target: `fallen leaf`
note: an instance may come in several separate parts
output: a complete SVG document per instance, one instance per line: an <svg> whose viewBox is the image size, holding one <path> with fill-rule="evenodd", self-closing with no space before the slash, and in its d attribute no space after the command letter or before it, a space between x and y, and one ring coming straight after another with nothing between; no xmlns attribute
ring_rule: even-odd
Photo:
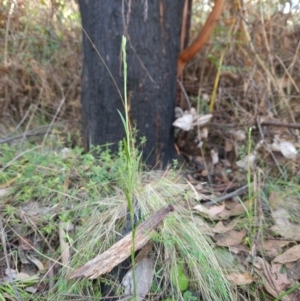
<svg viewBox="0 0 300 301"><path fill-rule="evenodd" d="M300 259L300 245L295 245L297 246L294 246L289 249L275 258L274 259L272 262L277 262L283 264L287 263L288 262L292 262L296 261Z"/></svg>
<svg viewBox="0 0 300 301"><path fill-rule="evenodd" d="M199 204L195 206L194 205L193 209L198 211L202 213L204 213L210 217L212 217L216 216L224 210L225 206L224 204L220 205L210 206L211 207L206 207L202 205Z"/></svg>
<svg viewBox="0 0 300 301"><path fill-rule="evenodd" d="M272 239L270 240L259 241L258 244L258 250L263 254L267 256L274 257L278 255L278 254L282 252L282 247L283 247L290 243L290 241L279 240Z"/></svg>
<svg viewBox="0 0 300 301"><path fill-rule="evenodd" d="M287 289L289 284L291 283L289 279L287 278L287 274L281 273L282 264L273 263L271 267L270 264L260 257L256 256L254 261L254 265L256 269L256 270L261 277L262 278L262 282L266 290L275 298L277 298L283 291ZM283 298L285 299L280 299L287 301L292 300L290 295L285 297ZM260 271L264 272L263 273L262 275Z"/></svg>
<svg viewBox="0 0 300 301"><path fill-rule="evenodd" d="M212 161L214 165L218 163L219 161L219 156L218 152L212 149L210 152L210 153L212 160Z"/></svg>
<svg viewBox="0 0 300 301"><path fill-rule="evenodd" d="M289 278L291 278L296 281L300 280L300 261L299 261L295 263L288 263L286 264L287 274Z"/></svg>
<svg viewBox="0 0 300 301"><path fill-rule="evenodd" d="M290 223L289 218L289 214L284 208L280 207L275 210L273 210L272 215L275 222L275 225L270 228L273 231L278 234L287 239L293 239L297 241L300 241L300 226Z"/></svg>
<svg viewBox="0 0 300 301"><path fill-rule="evenodd" d="M28 251L32 249L33 247L33 242L28 239L24 237L21 237L21 235L19 241L19 245L24 251Z"/></svg>
<svg viewBox="0 0 300 301"><path fill-rule="evenodd" d="M231 253L238 254L246 254L248 256L250 254L250 250L249 247L242 244L239 244L235 246L230 246L229 249Z"/></svg>
<svg viewBox="0 0 300 301"><path fill-rule="evenodd" d="M45 270L46 269L44 265L41 261L34 257L29 254L26 254L26 256L29 260L32 263L37 267L40 273L43 273Z"/></svg>
<svg viewBox="0 0 300 301"><path fill-rule="evenodd" d="M226 226L225 227L222 221L219 221L211 230L215 233L225 233L233 229L236 224L236 221L233 221L235 222L229 224Z"/></svg>
<svg viewBox="0 0 300 301"><path fill-rule="evenodd" d="M285 198L285 197L282 192L276 191L271 191L269 198L269 202L270 208L274 210L278 208L279 206L284 204Z"/></svg>
<svg viewBox="0 0 300 301"><path fill-rule="evenodd" d="M227 139L225 141L225 151L228 152L232 151L233 149L233 145L231 141Z"/></svg>
<svg viewBox="0 0 300 301"><path fill-rule="evenodd" d="M245 131L241 130L236 130L238 131L234 131L233 134L234 139L238 141L243 141L247 138L246 137Z"/></svg>
<svg viewBox="0 0 300 301"><path fill-rule="evenodd" d="M236 273L232 273L226 276L227 279L232 282L236 285L244 285L252 283L253 281L252 274L251 276L250 272L246 271L244 274Z"/></svg>
<svg viewBox="0 0 300 301"><path fill-rule="evenodd" d="M239 232L234 230L231 230L227 232L224 234L220 234L216 235L216 244L220 246L226 246L224 247L234 246L240 244L243 240L246 234L246 230L244 228L243 230Z"/></svg>
<svg viewBox="0 0 300 301"><path fill-rule="evenodd" d="M297 155L297 151L293 143L292 143L288 141L281 141L279 145L280 146L280 150L283 156L288 159L295 159Z"/></svg>
<svg viewBox="0 0 300 301"><path fill-rule="evenodd" d="M14 278L16 280L25 280L30 278L31 276L25 273L21 272L17 274L16 274Z"/></svg>
<svg viewBox="0 0 300 301"><path fill-rule="evenodd" d="M245 213L246 209L249 209L249 201L247 201L241 204L241 203L236 204L231 210L226 210L228 209L223 210L218 216L219 217L222 219L228 219L229 217L241 215Z"/></svg>
<svg viewBox="0 0 300 301"><path fill-rule="evenodd" d="M210 121L213 116L212 114L208 114L204 115L196 115L194 118L193 125L196 126L202 126L206 124Z"/></svg>
<svg viewBox="0 0 300 301"><path fill-rule="evenodd" d="M154 271L154 260L148 258L144 258L136 264L135 267L136 295L137 293L136 300L139 301L143 300L146 295L149 291L151 287ZM127 272L122 281L122 284L124 288L124 293L127 297L121 300L128 300L128 296L133 296L134 292L134 281L132 273L132 269Z"/></svg>
<svg viewBox="0 0 300 301"><path fill-rule="evenodd" d="M185 131L189 131L192 127L193 117L191 114L186 114L181 117L180 117L173 122L173 126L177 127Z"/></svg>
<svg viewBox="0 0 300 301"><path fill-rule="evenodd" d="M254 152L250 154L242 159L236 162L236 165L246 171L249 169L250 166L251 169L255 167L255 162L257 157L257 153L255 150Z"/></svg>

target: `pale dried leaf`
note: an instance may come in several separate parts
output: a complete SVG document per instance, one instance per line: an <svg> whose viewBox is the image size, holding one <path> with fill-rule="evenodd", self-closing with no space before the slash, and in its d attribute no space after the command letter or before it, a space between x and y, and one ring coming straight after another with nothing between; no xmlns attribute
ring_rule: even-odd
<svg viewBox="0 0 300 301"><path fill-rule="evenodd" d="M274 224L270 229L276 233L287 239L293 239L299 241L300 241L300 226L293 224L289 221L289 214L284 208L280 207L278 209L274 210L273 209L272 215L275 222L275 226Z"/></svg>
<svg viewBox="0 0 300 301"><path fill-rule="evenodd" d="M280 240L271 239L271 240L258 241L258 249L261 253L270 257L274 257L278 255L278 254L282 252L282 247L283 247L291 242L289 241Z"/></svg>
<svg viewBox="0 0 300 301"><path fill-rule="evenodd" d="M154 259L144 258L142 260L138 262L135 266L136 290L137 296L136 300L138 301L142 301L144 298L148 293L151 287L154 271ZM122 284L124 288L124 294L127 296L133 296L134 292L134 281L132 273L132 268L131 270L127 272L122 281ZM124 299L122 300L127 300L127 297Z"/></svg>
<svg viewBox="0 0 300 301"><path fill-rule="evenodd" d="M218 163L219 161L219 157L218 152L212 149L210 152L210 156L211 154L212 161L214 165Z"/></svg>
<svg viewBox="0 0 300 301"><path fill-rule="evenodd" d="M236 141L244 141L246 139L246 135L244 131L242 130L238 130L233 132L233 136Z"/></svg>
<svg viewBox="0 0 300 301"><path fill-rule="evenodd" d="M199 204L195 206L194 205L193 209L205 214L211 217L213 217L217 215L225 209L225 205L224 204L220 205L210 206L211 207L206 207L200 204Z"/></svg>
<svg viewBox="0 0 300 301"><path fill-rule="evenodd" d="M300 280L300 261L297 262L289 263L286 264L287 274L289 278L291 278L296 281Z"/></svg>
<svg viewBox="0 0 300 301"><path fill-rule="evenodd" d="M233 149L233 145L231 141L227 139L225 141L225 151L228 152L232 151Z"/></svg>
<svg viewBox="0 0 300 301"><path fill-rule="evenodd" d="M197 137L200 141L207 138L208 136L208 131L207 127L203 127L205 128L202 128L199 130L198 131Z"/></svg>
<svg viewBox="0 0 300 301"><path fill-rule="evenodd" d="M283 264L284 264L288 262L292 262L296 261L300 259L300 245L297 245L292 247L283 253L277 256L273 261L273 262L277 262Z"/></svg>
<svg viewBox="0 0 300 301"><path fill-rule="evenodd" d="M280 143L276 140L274 140L272 144L269 145L268 143L268 145L272 151L280 152L281 151L280 147Z"/></svg>
<svg viewBox="0 0 300 301"><path fill-rule="evenodd" d="M43 263L39 260L33 256L29 255L31 254L26 254L27 257L30 261L32 263L37 267L40 273L43 273L45 270L46 269Z"/></svg>
<svg viewBox="0 0 300 301"><path fill-rule="evenodd" d="M282 264L278 263L272 263L271 266L271 273L273 281L276 281L276 286L282 293L282 291L287 289L288 285L290 284L290 280L288 279L287 274L281 271L282 269Z"/></svg>
<svg viewBox="0 0 300 301"><path fill-rule="evenodd" d="M254 264L255 268L262 271L264 279L263 282L265 289L275 298L277 298L281 293L287 289L289 284L291 283L289 279L288 280L287 275L280 272L283 265L279 264L272 264L272 266L268 265L270 264L260 257L256 256L255 259ZM290 297L291 296L287 296L280 300L286 300L284 301L293 300Z"/></svg>
<svg viewBox="0 0 300 301"><path fill-rule="evenodd" d="M207 115L203 115L199 116L201 115L196 116L196 118L194 120L193 125L196 126L202 126L206 124L210 121L213 116L212 114L205 114Z"/></svg>
<svg viewBox="0 0 300 301"><path fill-rule="evenodd" d="M250 250L248 246L245 246L244 244L240 244L235 246L230 246L229 249L231 253L238 254L243 254L241 253L247 254L247 257L250 253Z"/></svg>
<svg viewBox="0 0 300 301"><path fill-rule="evenodd" d="M214 233L218 233L220 234L225 233L233 229L236 223L236 221L233 221L235 222L229 224L226 226L225 227L222 221L220 221L211 229Z"/></svg>
<svg viewBox="0 0 300 301"><path fill-rule="evenodd" d="M244 228L243 230L239 232L234 230L231 230L227 232L224 234L218 234L216 237L216 244L220 246L224 246L226 247L238 245L241 243L242 243L243 239L244 238L246 234L246 230Z"/></svg>
<svg viewBox="0 0 300 301"><path fill-rule="evenodd" d="M257 157L257 153L255 150L254 152L250 154L242 159L236 162L237 166L247 171L250 168L248 167L253 168L255 167L255 162Z"/></svg>
<svg viewBox="0 0 300 301"><path fill-rule="evenodd" d="M295 159L297 155L297 151L293 143L292 143L288 141L281 141L280 144L280 150L283 156L288 159Z"/></svg>
<svg viewBox="0 0 300 301"><path fill-rule="evenodd" d="M177 127L185 131L189 131L192 127L193 117L191 114L186 114L181 117L180 117L173 122L173 126Z"/></svg>
<svg viewBox="0 0 300 301"><path fill-rule="evenodd" d="M232 273L226 276L227 279L232 282L236 285L244 285L252 283L253 281L252 274L251 276L250 272L246 271L244 274L238 273Z"/></svg>
<svg viewBox="0 0 300 301"><path fill-rule="evenodd" d="M228 210L226 209L219 214L218 217L222 219L228 219L229 217L241 215L245 213L246 209L249 209L249 201L247 201L241 204L241 203L230 202L235 204L233 208L230 210ZM226 207L227 205L229 203L226 203Z"/></svg>
<svg viewBox="0 0 300 301"><path fill-rule="evenodd" d="M16 280L25 280L31 278L31 276L26 273L20 272L21 273L17 273L14 278Z"/></svg>
<svg viewBox="0 0 300 301"><path fill-rule="evenodd" d="M285 202L285 197L282 192L276 191L271 191L269 198L269 204L271 209L277 209L279 206L284 204Z"/></svg>

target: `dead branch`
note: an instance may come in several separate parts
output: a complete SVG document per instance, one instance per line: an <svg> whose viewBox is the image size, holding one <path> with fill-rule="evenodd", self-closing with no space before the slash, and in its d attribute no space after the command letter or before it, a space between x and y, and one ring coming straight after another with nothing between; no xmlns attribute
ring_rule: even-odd
<svg viewBox="0 0 300 301"><path fill-rule="evenodd" d="M286 123L282 122L272 121L264 120L266 121L261 122L261 125L266 126L270 126L283 127L296 129L300 129L300 124L298 123Z"/></svg>
<svg viewBox="0 0 300 301"><path fill-rule="evenodd" d="M117 242L107 250L93 259L89 261L84 265L71 273L69 279L84 277L90 279L94 279L110 271L116 266L130 256L132 248L136 251L142 248L150 239L151 235L154 231L154 230L158 225L170 211L174 211L174 207L170 205L152 214L149 219L148 219L139 225L136 230L134 242L134 246L132 240L132 232L129 233L123 238Z"/></svg>

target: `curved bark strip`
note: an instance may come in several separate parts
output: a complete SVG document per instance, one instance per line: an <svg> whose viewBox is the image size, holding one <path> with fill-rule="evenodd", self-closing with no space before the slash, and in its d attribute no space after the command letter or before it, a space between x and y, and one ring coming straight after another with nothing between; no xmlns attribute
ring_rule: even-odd
<svg viewBox="0 0 300 301"><path fill-rule="evenodd" d="M178 61L178 71L177 76L181 76L180 75L184 67L188 61L192 59L208 40L212 32L216 26L218 20L223 10L225 0L216 0L214 7L209 16L204 26L200 32L198 36L189 47L184 50L179 54Z"/></svg>

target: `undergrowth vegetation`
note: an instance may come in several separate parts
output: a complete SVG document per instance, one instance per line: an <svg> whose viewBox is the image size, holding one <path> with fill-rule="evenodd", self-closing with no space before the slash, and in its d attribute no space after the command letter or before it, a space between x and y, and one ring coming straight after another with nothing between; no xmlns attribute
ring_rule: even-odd
<svg viewBox="0 0 300 301"><path fill-rule="evenodd" d="M293 125L299 123L299 4L292 7L289 13L283 12L281 1L244 1L247 11L243 11L237 1L229 1L213 39L188 67L183 82L192 103L203 113L214 112L214 119L205 145L188 156L194 166L178 170L178 161L164 171L147 171L140 163L140 155L134 146L134 135L128 125L128 115L123 118L127 138L119 143L119 152L113 155L106 146L95 147L88 153L83 153L78 133L80 116L81 32L78 8L73 1L37 1L4 1L0 9L0 41L3 51L0 55L0 227L1 236L0 257L0 300L98 300L108 298L125 298L126 287L122 281L125 274L142 261L138 256L146 249L142 259L146 259L150 276L133 275L133 284L139 286L144 276L149 287L147 294L148 300L194 300L293 300L299 289L300 194L299 181L299 128ZM135 230L162 208L167 208L175 208L165 216L155 231L149 231L149 241L139 254L131 249L131 259L113 267L112 271L93 280L82 278L69 280L72 273L92 259L108 250L129 233L135 245ZM216 164L206 152L217 145L226 154ZM195 0L193 33L202 17L196 14L204 9ZM227 192L235 192L244 189L228 197Z"/></svg>

